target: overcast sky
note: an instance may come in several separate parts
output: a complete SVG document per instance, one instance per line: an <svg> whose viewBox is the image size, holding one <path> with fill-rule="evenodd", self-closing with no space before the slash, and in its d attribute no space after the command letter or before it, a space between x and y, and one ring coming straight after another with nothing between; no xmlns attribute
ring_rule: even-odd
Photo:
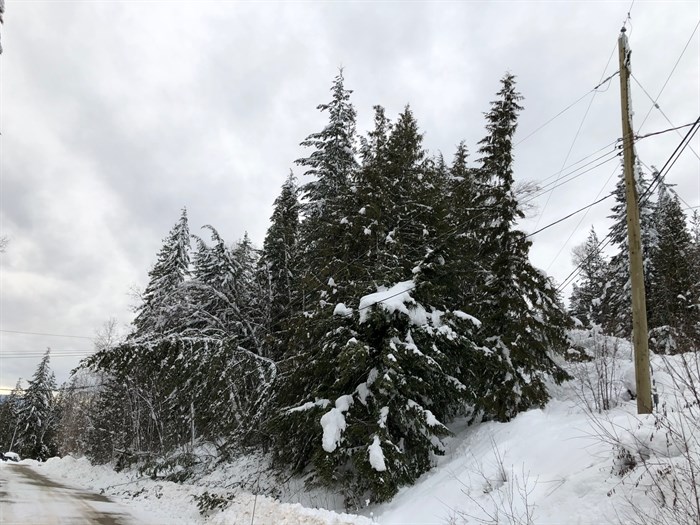
<svg viewBox="0 0 700 525"><path fill-rule="evenodd" d="M305 153L297 144L326 123L316 106L329 100L330 83L342 65L358 114L360 132L369 129L374 104L384 105L392 119L409 102L425 135L425 147L450 159L462 138L473 152L484 133L482 113L488 109L505 71L514 73L525 98L516 143L516 180L545 180L585 157L587 163L610 151L620 132L619 81L616 77L531 136L527 136L618 69L616 43L631 2L283 2L7 1L0 59L0 234L11 239L0 263L0 388L12 387L19 376L29 378L47 346L53 350L52 366L60 383L92 347L91 338L109 317L125 328L133 317L130 289L143 288L161 242L186 205L193 234L204 224L212 224L231 243L248 231L255 244L261 245L276 196L294 161ZM652 105L640 85L655 99L690 39L686 50L658 101L660 109L650 112L641 134L678 126L700 117L700 30L700 1L635 1L627 25L636 80L631 87L637 130ZM584 241L591 224L604 236L611 200L533 237L532 261L560 282L572 271L571 248ZM535 200L538 208L521 227L533 231L611 192L620 166L613 160ZM667 176L688 207L700 206L700 160L688 149ZM660 168L682 138L674 132L642 140L637 147L643 162ZM85 339L21 334L13 332L75 335ZM700 153L700 135L692 145Z"/></svg>

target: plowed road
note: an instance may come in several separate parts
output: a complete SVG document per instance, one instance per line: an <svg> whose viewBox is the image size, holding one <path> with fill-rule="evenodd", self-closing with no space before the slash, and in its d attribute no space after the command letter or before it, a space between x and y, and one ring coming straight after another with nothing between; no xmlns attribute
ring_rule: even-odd
<svg viewBox="0 0 700 525"><path fill-rule="evenodd" d="M0 525L52 525L56 524L67 525L97 524L104 525L135 525L139 522L129 514L126 508L101 495L63 486L39 474L35 468L27 465L15 465L7 463L0 468Z"/></svg>

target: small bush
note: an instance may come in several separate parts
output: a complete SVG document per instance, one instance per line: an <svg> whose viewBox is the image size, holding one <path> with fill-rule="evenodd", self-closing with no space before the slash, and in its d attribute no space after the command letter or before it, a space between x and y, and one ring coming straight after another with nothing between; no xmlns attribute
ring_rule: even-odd
<svg viewBox="0 0 700 525"><path fill-rule="evenodd" d="M209 516L214 513L221 511L228 507L232 502L235 495L232 491L224 494L213 494L206 491L201 494L193 496L196 502L198 510L202 516Z"/></svg>

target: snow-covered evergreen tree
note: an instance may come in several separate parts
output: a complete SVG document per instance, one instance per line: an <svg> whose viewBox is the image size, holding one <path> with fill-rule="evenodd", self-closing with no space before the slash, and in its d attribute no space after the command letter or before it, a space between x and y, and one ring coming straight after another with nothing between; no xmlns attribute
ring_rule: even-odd
<svg viewBox="0 0 700 525"><path fill-rule="evenodd" d="M600 242L593 226L585 243L573 250L574 254L573 262L576 266L581 268L580 277L577 283L573 284L573 290L570 300L570 313L586 327L590 328L595 325L602 327L606 320L606 313L607 295L610 289L610 276L608 263L603 256L600 250Z"/></svg>
<svg viewBox="0 0 700 525"><path fill-rule="evenodd" d="M3 424L0 424L0 452L5 451L13 451L15 441L19 424L19 414L21 409L23 388L22 387L22 379L20 378L17 382L15 387L7 397L0 405L0 420Z"/></svg>
<svg viewBox="0 0 700 525"><path fill-rule="evenodd" d="M609 217L614 221L610 231L611 242L617 249L610 262L611 280L610 296L607 304L609 309L605 329L609 334L621 337L629 337L632 330L631 297L631 285L629 273L629 243L627 235L626 196L624 175L622 172L614 190L615 203L612 208L612 213ZM636 184L636 189L639 200L639 213L645 288L647 296L650 292L650 283L653 278L653 266L651 260L651 255L657 243L657 236L654 224L654 204L648 191L649 185L641 166L637 164L634 172ZM647 316L653 316L653 312L648 311Z"/></svg>
<svg viewBox="0 0 700 525"><path fill-rule="evenodd" d="M310 135L300 144L312 150L308 156L295 161L306 169L304 175L312 177L311 181L301 186L303 219L300 230L300 249L298 253L300 273L295 282L295 293L301 303L301 310L313 310L324 305L329 294L337 293L338 288L348 285L347 275L342 275L353 256L349 243L348 197L351 193L351 181L358 164L355 156L356 144L356 112L350 100L351 91L345 88L342 69L334 80L331 88L332 100L328 103L319 105L318 109L328 115L328 123L323 130Z"/></svg>
<svg viewBox="0 0 700 525"><path fill-rule="evenodd" d="M136 317L133 322L135 329L133 337L159 336L180 331L184 320L187 303L187 299L184 295L182 285L189 276L190 254L190 236L186 209L183 209L179 220L164 240L163 246L158 254L156 263L149 273L149 282L142 296L143 303L138 307Z"/></svg>
<svg viewBox="0 0 700 525"><path fill-rule="evenodd" d="M58 419L58 412L54 397L56 389L56 383L54 374L50 367L50 351L47 350L30 380L22 398L21 406L18 415L18 424L15 449L23 457L45 460L56 454L56 435Z"/></svg>
<svg viewBox="0 0 700 525"><path fill-rule="evenodd" d="M390 126L381 108L375 108L375 128L361 148L363 165L354 178L354 191L342 208L348 211L346 233L334 239L337 244L353 246L357 257L343 268L343 286L329 279L329 291L323 298L323 306L311 312L297 330L291 345L305 351L287 356L277 399L279 411L270 424L277 464L299 471L312 468L317 481L332 485L345 494L349 505L356 506L368 499L380 502L393 496L400 486L411 483L431 466L432 456L441 452L440 438L448 433L444 424L457 414L466 412L473 393L464 381L471 378L471 360L478 358L472 334L480 323L464 312L446 309L433 283L435 261L432 257L442 214L437 211L443 194L440 181L447 178L444 163L427 161L415 118L408 106L394 126ZM332 265L332 260L320 262L322 268Z"/></svg>
<svg viewBox="0 0 700 525"><path fill-rule="evenodd" d="M266 314L267 320L267 331L270 335L271 354L278 358L283 353L284 343L287 337L283 332L292 315L293 301L293 283L299 271L296 267L299 223L299 207L298 190L294 176L291 172L282 187L281 194L274 200L274 209L271 219L271 224L266 234L260 258L258 280L264 286L267 293L265 299L269 306Z"/></svg>
<svg viewBox="0 0 700 525"><path fill-rule="evenodd" d="M388 155L388 143L393 127L382 106L376 105L374 109L374 129L369 132L367 137L361 137L361 167L356 173L354 180L354 191L352 203L355 207L350 213L352 252L357 255L352 262L356 273L367 286L361 293L367 293L376 289L375 279L382 277L374 274L378 268L386 262L387 239L391 225L386 218L392 214L390 189L393 183L387 175Z"/></svg>
<svg viewBox="0 0 700 525"><path fill-rule="evenodd" d="M240 306L240 313L241 331L239 335L240 343L246 348L260 355L265 354L265 345L266 327L265 323L266 311L268 307L264 284L258 278L257 270L259 265L260 252L252 244L246 231L243 238L234 245L232 253L238 271L234 276L236 287L236 292L235 296Z"/></svg>
<svg viewBox="0 0 700 525"><path fill-rule="evenodd" d="M567 318L551 280L531 265L528 256L531 243L515 224L523 215L513 191L513 140L522 96L515 90L515 77L508 72L501 81L501 88L486 117L487 136L479 142L480 166L477 174L481 184L489 189L480 197L480 204L489 210L480 216L482 243L480 250L480 263L483 271L476 299L476 315L484 324L482 332L485 355L481 370L474 371L479 383L479 405L485 417L508 420L520 411L535 406L542 406L549 399L544 380L549 373L559 380L567 376L553 361L552 352L566 350L564 330Z"/></svg>
<svg viewBox="0 0 700 525"><path fill-rule="evenodd" d="M649 315L648 324L656 351L667 349L674 352L683 348L672 348L678 344L672 340L684 335L693 337L698 320L697 300L693 296L694 286L699 267L692 265L692 239L678 198L669 187L661 183L659 188L654 220L657 237L657 242L650 256L650 261L653 268L647 300Z"/></svg>
<svg viewBox="0 0 700 525"><path fill-rule="evenodd" d="M468 165L468 152L466 144L463 140L458 146L449 171L446 192L449 204L446 220L447 232L442 237L441 241L446 260L446 271L452 277L444 291L451 304L467 312L473 311L478 301L478 284L482 278L479 259L482 246L481 224L487 207L481 205L486 199L488 188L478 176L478 171Z"/></svg>
<svg viewBox="0 0 700 525"><path fill-rule="evenodd" d="M88 451L88 437L92 427L92 418L95 412L98 395L100 377L80 371L72 376L70 380L60 388L56 402L60 413L60 420L58 424L56 440L59 455L71 454L76 457L84 456Z"/></svg>

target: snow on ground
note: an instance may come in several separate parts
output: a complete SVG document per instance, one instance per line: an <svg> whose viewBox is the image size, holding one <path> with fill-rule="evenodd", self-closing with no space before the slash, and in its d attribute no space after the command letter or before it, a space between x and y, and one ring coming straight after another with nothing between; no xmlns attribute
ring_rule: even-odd
<svg viewBox="0 0 700 525"><path fill-rule="evenodd" d="M266 496L255 496L247 491L209 488L138 477L135 473L118 473L106 466L92 466L87 459L75 459L68 456L63 458L53 458L42 464L37 464L37 470L43 475L60 483L80 486L106 495L131 509L142 507L144 511L166 517L164 523L188 525L210 524L215 525L266 525L270 524L309 525L371 525L373 521L364 517L339 513L324 509L306 508L299 504L282 503ZM231 504L222 511L216 511L207 516L201 516L194 496L201 496L206 491L224 497L232 496Z"/></svg>
<svg viewBox="0 0 700 525"><path fill-rule="evenodd" d="M595 361L565 365L576 379L559 386L551 385L552 400L543 409L529 410L507 423L489 422L471 426L460 420L450 426L455 435L446 441L446 455L436 458L436 468L425 474L414 486L403 488L391 502L362 509L359 516L310 507L340 510L342 503L340 496L319 489L304 491L303 480L293 478L282 484L271 475L266 456L256 455L242 458L199 477L192 485L137 478L136 473L116 473L106 466L91 466L86 459L54 458L38 467L40 472L60 482L93 489L126 504L168 516L173 524L288 524L407 525L489 523L580 524L625 523L630 513L629 501L636 495L647 501L643 484L635 488L633 478L619 476L620 455L609 439L612 435L635 457L657 456L668 461L682 460L679 444L656 436L654 417L636 415L636 402L629 398L634 386L629 342L608 338L602 346L589 332L573 331L573 341L585 354L598 356ZM651 360L661 405L672 406L681 415L688 392L673 382L665 365L677 366L679 357L666 359L656 356ZM206 491L220 496L233 495L228 508L201 517L194 498ZM601 392L595 393L595 378L602 371L609 379L606 394L611 408L593 419ZM633 471L634 480L640 472Z"/></svg>

